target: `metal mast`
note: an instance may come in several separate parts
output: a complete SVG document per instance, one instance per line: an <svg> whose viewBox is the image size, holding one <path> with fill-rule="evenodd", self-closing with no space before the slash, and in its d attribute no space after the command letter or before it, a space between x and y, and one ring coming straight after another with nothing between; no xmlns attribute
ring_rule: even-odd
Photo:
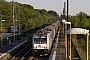
<svg viewBox="0 0 90 60"><path fill-rule="evenodd" d="M67 12L65 11L66 9L66 2L64 2L63 14L63 19L66 19L65 15L66 16L65 14Z"/></svg>
<svg viewBox="0 0 90 60"><path fill-rule="evenodd" d="M68 20L68 9L69 7L68 2L70 1L67 0L67 22Z"/></svg>
<svg viewBox="0 0 90 60"><path fill-rule="evenodd" d="M12 0L12 11L13 15L12 13L13 17L12 15L13 21L13 26L15 22L14 19L14 0Z"/></svg>
<svg viewBox="0 0 90 60"><path fill-rule="evenodd" d="M13 11L11 12L13 12L12 16L13 14L12 18L13 16L13 20L14 32L14 42L15 40L15 30L16 32L15 25L15 21L14 17L15 19L14 12L14 7L15 9L14 4L14 0L12 0L12 7Z"/></svg>

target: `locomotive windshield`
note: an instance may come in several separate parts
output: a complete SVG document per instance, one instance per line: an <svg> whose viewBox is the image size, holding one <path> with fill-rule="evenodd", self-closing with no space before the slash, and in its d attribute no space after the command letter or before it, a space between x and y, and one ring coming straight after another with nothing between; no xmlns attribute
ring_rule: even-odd
<svg viewBox="0 0 90 60"><path fill-rule="evenodd" d="M34 38L34 43L37 44L47 44L47 38L45 37L41 37L39 38Z"/></svg>

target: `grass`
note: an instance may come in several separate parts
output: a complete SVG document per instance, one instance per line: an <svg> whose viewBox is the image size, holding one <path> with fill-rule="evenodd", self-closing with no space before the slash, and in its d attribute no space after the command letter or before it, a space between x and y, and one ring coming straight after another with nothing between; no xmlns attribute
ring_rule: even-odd
<svg viewBox="0 0 90 60"><path fill-rule="evenodd" d="M78 40L76 38L72 39L73 42L75 46L77 51L77 50L80 56L81 60L86 60L86 48L85 48L85 44L83 44L83 42L78 42ZM90 45L89 45L89 56L88 56L90 60ZM90 41L89 41L89 44L90 44ZM79 40L79 41L81 41Z"/></svg>

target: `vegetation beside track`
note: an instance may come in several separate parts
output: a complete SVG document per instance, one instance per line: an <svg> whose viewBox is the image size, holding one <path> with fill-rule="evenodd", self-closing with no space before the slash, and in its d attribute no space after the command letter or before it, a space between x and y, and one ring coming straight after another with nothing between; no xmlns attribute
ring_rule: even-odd
<svg viewBox="0 0 90 60"><path fill-rule="evenodd" d="M69 19L68 19L72 24L72 28L83 28L89 30L90 30L90 15L88 15L85 13L81 11L81 12L77 14L74 16L69 16ZM84 52L81 54L84 58L84 55L87 55L83 53L87 53L86 52L86 35L74 35L73 39L74 38L76 38L77 42L77 44L74 44L79 46L78 50L81 51L82 51ZM89 46L89 60L90 58L90 45ZM90 44L90 31L89 34L89 42L88 43Z"/></svg>

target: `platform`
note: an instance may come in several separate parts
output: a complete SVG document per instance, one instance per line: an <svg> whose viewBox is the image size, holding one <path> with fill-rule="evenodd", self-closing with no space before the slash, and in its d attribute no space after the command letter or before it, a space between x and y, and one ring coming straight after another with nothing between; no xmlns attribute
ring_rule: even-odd
<svg viewBox="0 0 90 60"><path fill-rule="evenodd" d="M55 41L53 45L49 59L50 60L66 60L66 53L65 42L64 37L62 31L61 29L60 32L59 30L55 39Z"/></svg>

